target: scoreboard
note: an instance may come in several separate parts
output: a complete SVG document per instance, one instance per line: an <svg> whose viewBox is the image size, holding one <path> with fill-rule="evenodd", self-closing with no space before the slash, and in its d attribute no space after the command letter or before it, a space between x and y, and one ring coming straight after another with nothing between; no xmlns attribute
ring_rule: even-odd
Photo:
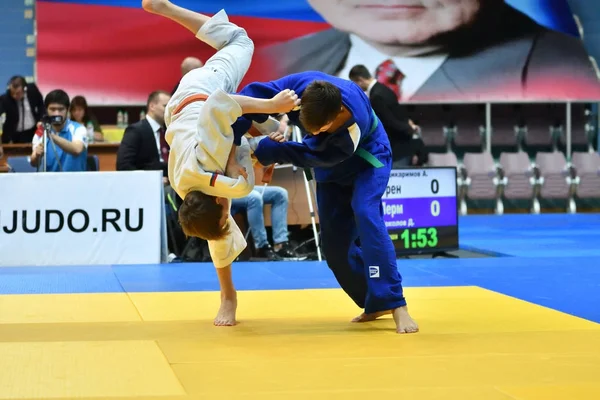
<svg viewBox="0 0 600 400"><path fill-rule="evenodd" d="M387 188L382 200L384 217L386 227L395 247L397 255L421 254L451 251L459 249L458 229L457 172L455 167L429 167L420 168L392 169Z"/></svg>

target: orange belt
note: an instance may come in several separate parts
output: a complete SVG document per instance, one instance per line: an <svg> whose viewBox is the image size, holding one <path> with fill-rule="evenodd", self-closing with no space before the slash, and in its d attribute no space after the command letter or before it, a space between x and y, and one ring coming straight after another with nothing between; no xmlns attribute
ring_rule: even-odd
<svg viewBox="0 0 600 400"><path fill-rule="evenodd" d="M208 95L202 94L195 94L197 95L192 95L185 98L176 108L173 112L173 115L176 115L188 105L196 101L205 101L208 99Z"/></svg>
<svg viewBox="0 0 600 400"><path fill-rule="evenodd" d="M186 106L194 102L199 101L206 101L209 95L201 94L197 94L186 97L176 108L173 112L173 115L175 115L182 111ZM263 167L264 171L262 181L264 183L270 183L274 172L274 164L267 167ZM251 136L256 137L262 135L259 130L252 125L248 132ZM215 184L213 183L211 186Z"/></svg>

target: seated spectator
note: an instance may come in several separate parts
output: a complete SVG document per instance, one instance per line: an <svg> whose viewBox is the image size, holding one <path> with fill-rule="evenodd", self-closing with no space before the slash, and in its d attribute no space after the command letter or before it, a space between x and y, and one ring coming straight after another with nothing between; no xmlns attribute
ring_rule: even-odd
<svg viewBox="0 0 600 400"><path fill-rule="evenodd" d="M79 123L86 127L86 130L93 129L93 140L96 142L100 142L104 141L104 136L100 125L94 115L89 111L87 102L85 97L78 95L73 98L71 102L70 113L70 118L74 121Z"/></svg>
<svg viewBox="0 0 600 400"><path fill-rule="evenodd" d="M46 171L59 172L74 172L87 171L87 132L84 126L67 118L67 114L70 104L69 96L62 90L58 89L50 92L44 100L47 116L56 118L49 127L47 134L45 163ZM44 128L42 123L38 123L38 128L32 140L32 146L31 165L41 170L45 169L42 163L44 153Z"/></svg>
<svg viewBox="0 0 600 400"><path fill-rule="evenodd" d="M33 83L28 84L23 76L14 76L9 80L6 92L0 96L0 115L5 114L6 118L3 127L2 142L7 143L28 143L32 141L36 128L36 124L41 118L45 110L44 104L44 100L37 86Z"/></svg>
<svg viewBox="0 0 600 400"><path fill-rule="evenodd" d="M117 164L116 168L118 171L131 170L162 170L165 182L167 184L168 170L167 172L169 149L165 139L164 118L165 108L170 98L169 94L163 91L155 91L149 95L147 103L147 112L145 118L127 127L117 152Z"/></svg>
<svg viewBox="0 0 600 400"><path fill-rule="evenodd" d="M249 195L243 198L235 199L231 199L231 215L241 212L246 211L249 228L253 238L255 247L257 252L256 256L260 258L265 258L270 261L288 259L302 260L306 258L301 256L294 251L288 240L288 227L287 223L288 207L288 193L285 188L274 186L257 186ZM271 216L273 239L273 247L269 244L264 219L264 204L271 204ZM262 168L255 168L256 182L260 182L261 178Z"/></svg>

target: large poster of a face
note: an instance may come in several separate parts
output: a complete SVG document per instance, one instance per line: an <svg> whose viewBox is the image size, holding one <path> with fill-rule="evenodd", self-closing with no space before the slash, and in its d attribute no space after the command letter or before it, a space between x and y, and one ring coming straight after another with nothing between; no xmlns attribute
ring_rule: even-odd
<svg viewBox="0 0 600 400"><path fill-rule="evenodd" d="M307 0L311 6L332 28L267 48L265 54L278 67L277 74L281 75L308 70L319 70L348 79L352 67L363 64L378 81L396 87L400 101L460 101L600 99L600 85L597 74L581 39L572 33L550 28L539 23L532 17L562 11L563 26L575 25L566 3L559 7L560 1L546 2L549 9L527 10L528 1L514 1L512 5L503 0Z"/></svg>

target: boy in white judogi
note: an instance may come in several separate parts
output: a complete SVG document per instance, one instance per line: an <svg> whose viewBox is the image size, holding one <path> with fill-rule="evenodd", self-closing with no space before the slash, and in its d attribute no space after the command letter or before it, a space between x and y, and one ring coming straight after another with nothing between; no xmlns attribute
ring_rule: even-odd
<svg viewBox="0 0 600 400"><path fill-rule="evenodd" d="M283 91L271 99L265 100L230 94L235 92L250 65L255 46L245 30L230 22L224 9L217 13L212 18L177 6L166 0L142 0L142 6L147 11L171 19L195 34L197 38L218 50L202 67L191 71L182 78L178 88L171 98L165 110L166 140L170 147L168 171L171 184L180 197L184 200L179 212L179 220L186 235L207 239L221 287L221 306L215 319L215 325L234 325L237 305L236 292L231 279L231 264L246 247L245 239L229 212L231 198L246 197L254 188L254 176L248 141L244 138L238 138L239 146L234 145L234 134L231 126L242 114L255 113L271 114L288 112L300 103L293 91Z"/></svg>

